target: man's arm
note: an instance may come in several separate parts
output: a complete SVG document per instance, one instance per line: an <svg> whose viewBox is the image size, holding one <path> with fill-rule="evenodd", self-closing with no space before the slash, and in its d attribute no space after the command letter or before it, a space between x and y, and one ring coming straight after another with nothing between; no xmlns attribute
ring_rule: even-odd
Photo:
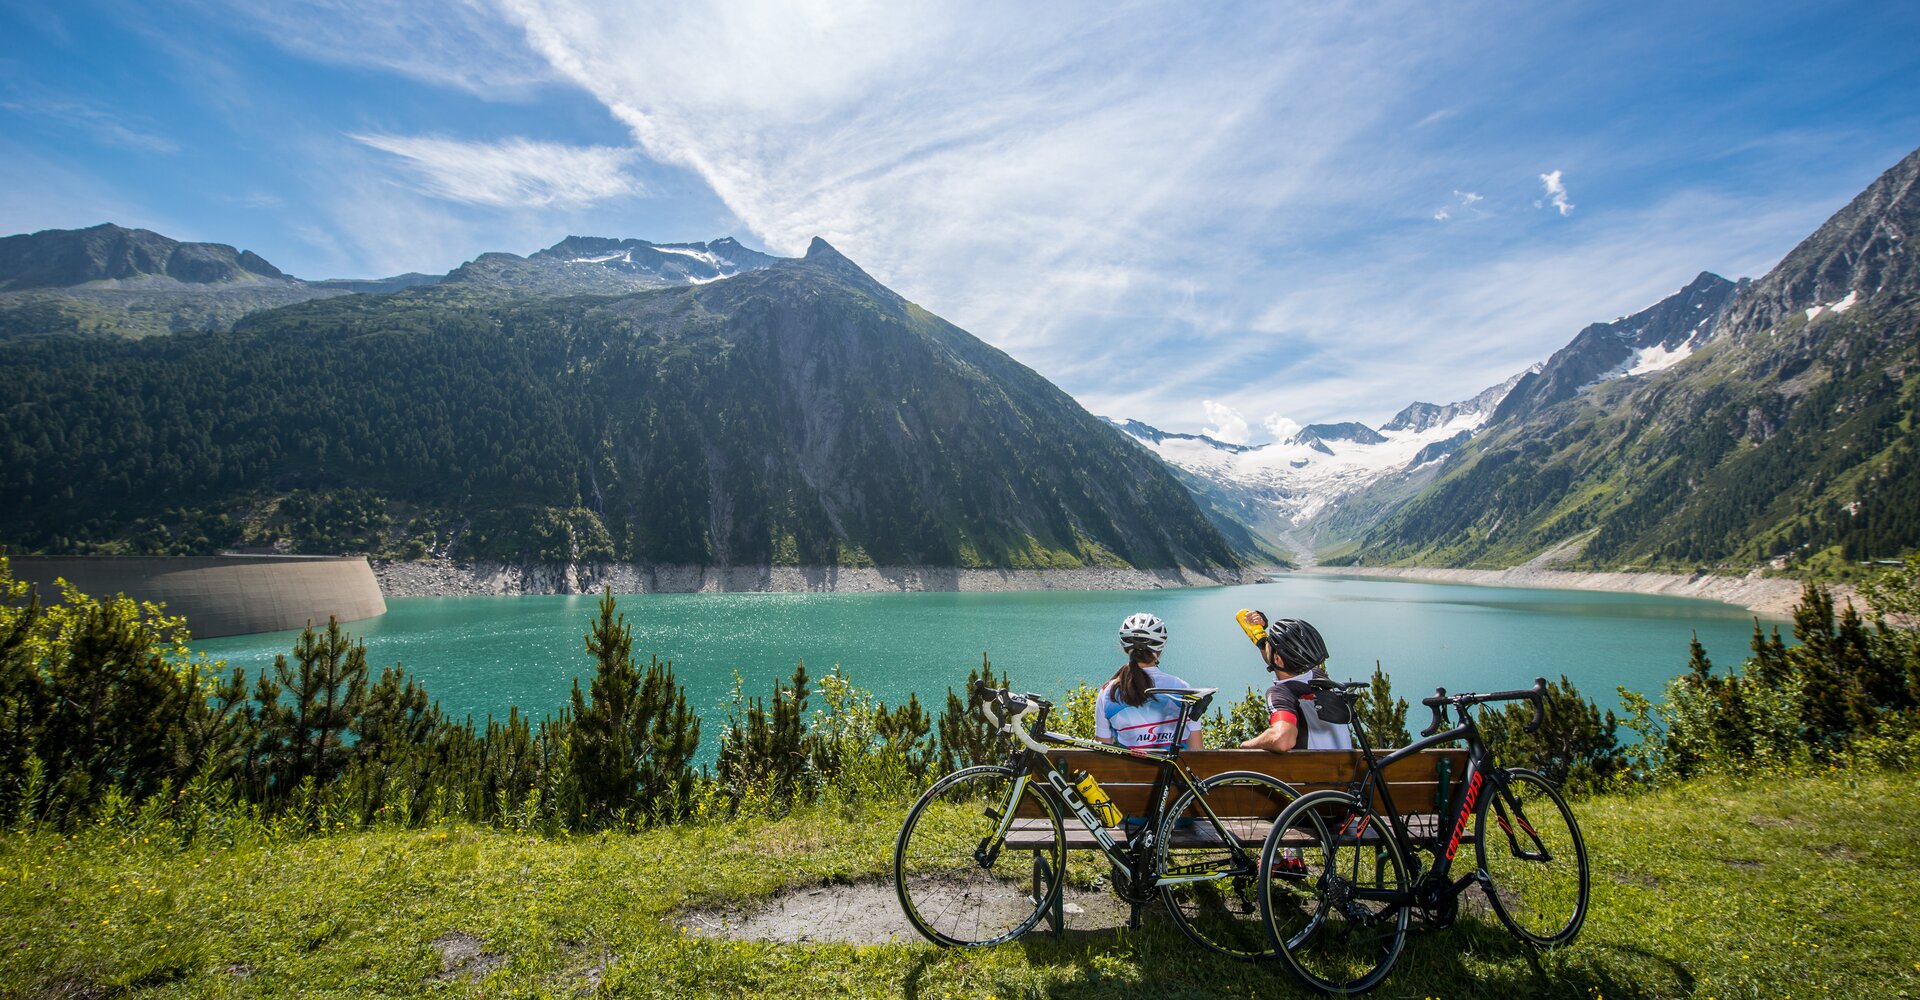
<svg viewBox="0 0 1920 1000"><path fill-rule="evenodd" d="M1283 715L1266 730L1239 745L1244 749L1259 749L1274 752L1286 752L1296 747L1298 740L1298 725L1290 716Z"/></svg>

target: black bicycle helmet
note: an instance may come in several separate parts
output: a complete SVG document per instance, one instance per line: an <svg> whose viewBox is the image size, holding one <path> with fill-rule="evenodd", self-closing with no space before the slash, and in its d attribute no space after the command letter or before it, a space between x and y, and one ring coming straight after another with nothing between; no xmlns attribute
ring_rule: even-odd
<svg viewBox="0 0 1920 1000"><path fill-rule="evenodd" d="M1321 635L1310 623L1300 619L1283 618L1268 622L1266 633L1269 644L1296 673L1308 671L1322 664L1328 657L1328 651Z"/></svg>

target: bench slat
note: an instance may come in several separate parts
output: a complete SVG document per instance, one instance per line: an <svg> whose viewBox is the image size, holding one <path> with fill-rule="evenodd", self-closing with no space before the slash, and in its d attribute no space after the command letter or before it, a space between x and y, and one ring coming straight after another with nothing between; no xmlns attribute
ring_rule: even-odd
<svg viewBox="0 0 1920 1000"><path fill-rule="evenodd" d="M1280 754L1248 750L1209 750L1184 752L1180 758L1198 775L1209 776L1234 771L1250 771L1275 777L1292 785L1301 795L1322 789L1346 790L1362 771L1366 760L1359 751L1299 751ZM1385 772L1396 809L1405 817L1428 817L1450 805L1440 799L1456 794L1468 759L1465 749L1428 750L1394 764ZM1091 751L1063 750L1051 755L1072 770L1085 770L1096 778L1125 816L1145 815L1159 763ZM1220 789L1208 799L1222 819L1251 819L1269 823L1285 805L1285 801L1254 787ZM1070 817L1063 817L1069 829L1070 846L1077 836L1090 849L1093 839ZM1023 797L1016 817L1032 819L1042 816L1039 808ZM1384 812L1384 800L1376 795L1373 807ZM1438 780L1444 769L1447 781Z"/></svg>
<svg viewBox="0 0 1920 1000"><path fill-rule="evenodd" d="M1269 821L1277 817L1286 801L1252 788L1225 788L1209 793L1208 800L1218 816L1259 818ZM1436 804L1437 783L1433 782L1391 783L1391 791L1396 809L1403 814L1436 812L1443 804ZM1103 788L1125 816L1139 816L1147 814L1152 786L1103 784ZM1042 817L1041 808L1024 796L1016 815L1020 817ZM1323 786L1299 786L1298 791L1302 794L1327 788L1344 791L1347 786ZM1375 809L1385 812L1384 801L1376 794Z"/></svg>
<svg viewBox="0 0 1920 1000"><path fill-rule="evenodd" d="M1050 825L1043 820L1016 820L1004 845L1011 850L1037 850L1049 846L1053 840ZM1263 843L1272 823L1249 819L1226 820L1227 831L1246 848L1257 848ZM1067 821L1064 825L1066 848L1070 850L1097 850L1099 845L1092 834L1076 821ZM1439 816L1428 814L1405 817L1411 834L1417 839L1436 840L1441 825ZM1176 832L1173 843L1177 847L1205 846L1207 842L1192 828ZM1125 844L1128 839L1124 828L1110 828L1115 843ZM1369 829L1363 842L1375 842L1378 838L1378 831ZM1474 840L1470 830L1461 840L1461 845L1471 845ZM1294 840L1304 843L1310 839L1296 834Z"/></svg>
<svg viewBox="0 0 1920 1000"><path fill-rule="evenodd" d="M1184 751L1179 759L1198 776L1204 777L1231 771L1253 771L1273 776L1293 784L1349 785L1363 771L1365 758L1359 751L1309 750L1280 753L1237 749ZM1160 766L1154 761L1083 750L1058 750L1048 755L1073 770L1086 770L1103 783L1150 782ZM1449 761L1453 780L1458 780L1466 765L1467 751L1463 749L1426 750L1395 764L1384 772L1389 781L1437 781L1440 762Z"/></svg>

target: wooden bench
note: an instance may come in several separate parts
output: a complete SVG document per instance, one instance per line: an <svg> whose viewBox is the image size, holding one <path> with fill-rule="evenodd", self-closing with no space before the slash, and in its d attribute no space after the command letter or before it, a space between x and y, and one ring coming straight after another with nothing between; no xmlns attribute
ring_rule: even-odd
<svg viewBox="0 0 1920 1000"><path fill-rule="evenodd" d="M1257 750L1201 750L1182 752L1180 759L1198 779L1237 770L1262 773L1289 784L1299 796L1321 789L1347 790L1361 775L1366 763L1360 751L1295 751L1278 754ZM1414 837L1439 839L1444 831L1439 811L1446 808L1468 763L1465 749L1425 750L1384 770L1393 803ZM1081 750L1056 750L1050 756L1072 772L1083 770L1094 776L1126 817L1144 817L1159 768L1158 762ZM1234 839L1247 850L1258 851L1287 801L1249 789L1227 788L1209 795L1207 799ZM1040 850L1054 846L1051 824L1024 796L1005 846L1015 850ZM1098 844L1092 834L1070 813L1062 816L1066 850L1098 850ZM1205 821L1175 832L1170 846L1204 846L1211 841L1211 829L1199 832ZM1125 825L1108 830L1117 843L1126 843ZM1056 934L1061 928L1058 901L1049 916ZM1170 801L1182 794L1177 785L1170 791ZM1470 828L1461 843L1472 843ZM1379 837L1379 831L1369 830L1366 838ZM1384 808L1377 795L1375 808Z"/></svg>

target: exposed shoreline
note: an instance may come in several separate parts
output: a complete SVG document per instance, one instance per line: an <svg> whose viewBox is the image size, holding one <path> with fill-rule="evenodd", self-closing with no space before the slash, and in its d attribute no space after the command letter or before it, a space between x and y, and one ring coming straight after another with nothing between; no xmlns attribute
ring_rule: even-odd
<svg viewBox="0 0 1920 1000"><path fill-rule="evenodd" d="M1701 573L1694 575L1612 572L1581 572L1522 566L1501 570L1484 570L1417 567L1314 567L1296 571L1331 576L1353 576L1511 587L1615 592L1704 599L1744 607L1763 616L1787 618L1799 600L1804 584L1791 578L1761 576L1756 572L1737 577ZM1858 596L1851 587L1836 584L1832 588L1837 604Z"/></svg>
<svg viewBox="0 0 1920 1000"><path fill-rule="evenodd" d="M1207 572L1191 569L1146 570L1101 568L1045 570L969 569L938 567L735 567L655 566L631 563L598 563L517 565L489 562L371 560L373 572L387 597L570 594L594 593L609 585L615 593L835 592L840 593L1131 590L1218 586L1261 582L1265 576L1257 571L1225 568Z"/></svg>

